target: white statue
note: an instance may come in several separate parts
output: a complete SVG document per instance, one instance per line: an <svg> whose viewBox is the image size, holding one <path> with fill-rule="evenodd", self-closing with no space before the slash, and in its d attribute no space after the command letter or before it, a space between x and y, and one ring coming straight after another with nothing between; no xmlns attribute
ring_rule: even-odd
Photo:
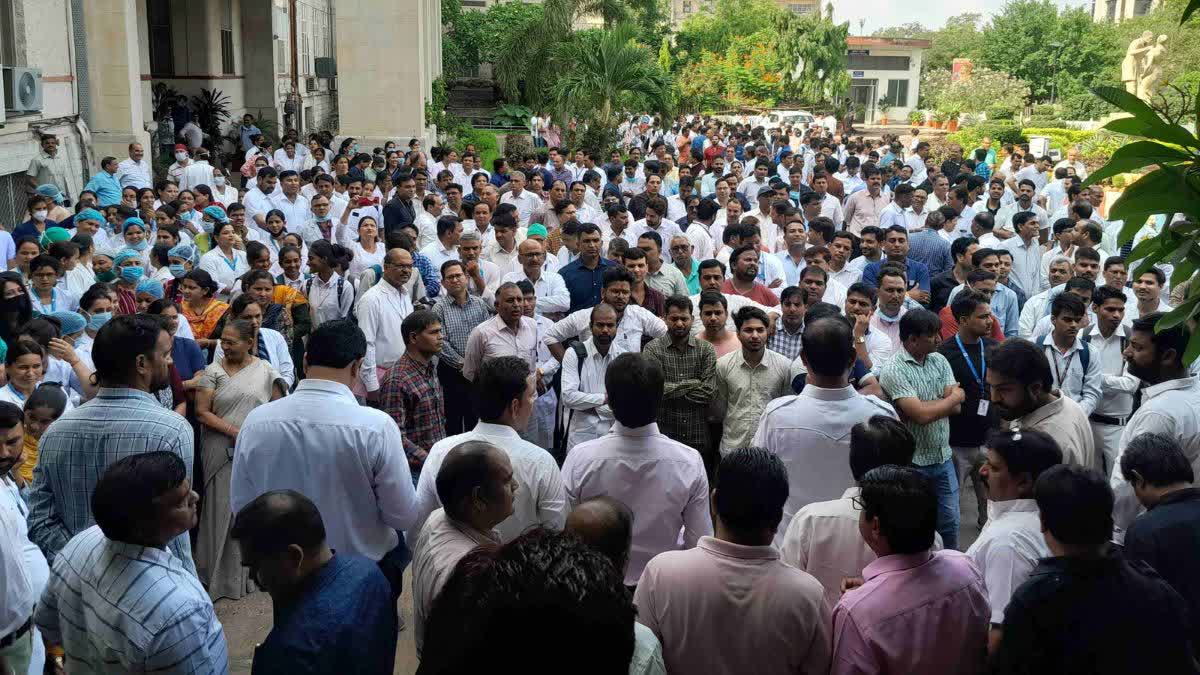
<svg viewBox="0 0 1200 675"><path fill-rule="evenodd" d="M1143 32L1141 36L1130 43L1127 49L1121 68L1121 79L1125 86L1128 93L1137 94L1139 90L1138 84L1144 71L1144 57L1153 44L1153 33L1147 30Z"/></svg>
<svg viewBox="0 0 1200 675"><path fill-rule="evenodd" d="M1163 62L1166 50L1165 45L1167 35L1159 35L1157 40L1145 54L1143 70L1138 82L1137 96L1144 101L1149 102L1156 93L1163 73Z"/></svg>

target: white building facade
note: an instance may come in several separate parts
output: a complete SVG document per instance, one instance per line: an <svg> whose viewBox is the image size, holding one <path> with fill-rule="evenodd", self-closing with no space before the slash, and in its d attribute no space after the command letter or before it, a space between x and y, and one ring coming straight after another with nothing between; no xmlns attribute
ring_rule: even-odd
<svg viewBox="0 0 1200 675"><path fill-rule="evenodd" d="M930 40L848 36L847 41L847 68L851 80L849 94L854 103L855 122L876 123L882 116L880 99L887 99L887 117L891 120L903 120L917 106L923 52L931 47Z"/></svg>

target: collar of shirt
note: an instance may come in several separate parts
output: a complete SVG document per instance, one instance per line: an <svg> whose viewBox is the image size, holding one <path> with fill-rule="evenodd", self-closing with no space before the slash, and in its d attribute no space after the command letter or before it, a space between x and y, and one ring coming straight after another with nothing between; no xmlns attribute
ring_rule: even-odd
<svg viewBox="0 0 1200 675"><path fill-rule="evenodd" d="M1023 417L1018 419L1013 426L1022 428L1035 426L1042 421L1054 415L1061 413L1064 405L1063 401L1064 395L1059 393L1055 400L1042 406L1029 413Z"/></svg>
<svg viewBox="0 0 1200 675"><path fill-rule="evenodd" d="M1014 499L998 502L989 500L986 507L987 511L988 521L993 522L1007 514L1014 513L1037 513L1039 509L1034 499Z"/></svg>
<svg viewBox="0 0 1200 675"><path fill-rule="evenodd" d="M1054 342L1052 335L1048 335L1044 345L1049 348L1059 357L1066 358L1076 351L1082 349L1082 342L1081 337L1077 335L1074 342L1065 353L1060 350Z"/></svg>
<svg viewBox="0 0 1200 675"><path fill-rule="evenodd" d="M850 386L839 388L824 388L811 384L807 384L802 391L800 395L805 397L823 401L839 401L854 398L858 395L855 389Z"/></svg>
<svg viewBox="0 0 1200 675"><path fill-rule="evenodd" d="M316 286L326 289L335 288L340 276L337 272L333 272L327 282L321 280L320 276L315 274L310 277Z"/></svg>
<svg viewBox="0 0 1200 675"><path fill-rule="evenodd" d="M309 390L343 397L356 404L357 402L350 388L343 384L329 380L314 378L306 378L297 385L296 393Z"/></svg>
<svg viewBox="0 0 1200 675"><path fill-rule="evenodd" d="M182 562L167 549L154 547L150 547L114 540L106 537L106 548L119 556L124 558L157 564L169 568L182 569Z"/></svg>
<svg viewBox="0 0 1200 675"><path fill-rule="evenodd" d="M97 394L97 398L118 399L140 399L158 405L160 405L156 397L146 392L137 389L118 387L100 387Z"/></svg>
<svg viewBox="0 0 1200 675"><path fill-rule="evenodd" d="M1101 334L1099 325L1098 323L1094 323L1088 333L1089 336L1099 337L1100 339L1105 341L1117 338L1128 337L1125 323L1119 324L1113 334L1106 338Z"/></svg>
<svg viewBox="0 0 1200 675"><path fill-rule="evenodd" d="M1163 382L1147 387L1143 391L1143 403L1166 392L1174 390L1181 390L1195 387L1197 383L1197 377L1186 377Z"/></svg>
<svg viewBox="0 0 1200 675"><path fill-rule="evenodd" d="M712 536L702 536L697 543L696 547L719 556L747 560L778 560L780 556L778 549L771 545L761 546L748 546L735 544Z"/></svg>
<svg viewBox="0 0 1200 675"><path fill-rule="evenodd" d="M919 566L931 560L933 555L930 550L912 554L896 554L880 557L865 567L863 571L863 578L867 581L886 573L908 570Z"/></svg>
<svg viewBox="0 0 1200 675"><path fill-rule="evenodd" d="M502 437L508 439L519 439L518 433L511 427L504 425L479 421L471 432L494 437Z"/></svg>
<svg viewBox="0 0 1200 675"><path fill-rule="evenodd" d="M612 432L617 435L631 437L645 437L661 435L657 423L652 423L639 427L628 427L624 425L619 421L615 421L612 426Z"/></svg>
<svg viewBox="0 0 1200 675"><path fill-rule="evenodd" d="M1168 504L1181 502L1200 501L1200 488L1186 488L1174 491L1162 497L1159 501L1153 508L1157 508Z"/></svg>
<svg viewBox="0 0 1200 675"><path fill-rule="evenodd" d="M699 341L696 335L690 335L683 347L676 347L668 335L666 338L666 348L678 351L683 351L693 349L697 347Z"/></svg>

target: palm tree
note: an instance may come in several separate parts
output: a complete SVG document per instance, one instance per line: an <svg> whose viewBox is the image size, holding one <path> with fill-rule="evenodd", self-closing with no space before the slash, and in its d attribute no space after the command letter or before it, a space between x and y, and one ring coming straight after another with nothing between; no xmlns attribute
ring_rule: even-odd
<svg viewBox="0 0 1200 675"><path fill-rule="evenodd" d="M591 120L605 128L616 129L618 112L630 110L670 113L672 107L670 78L658 64L653 51L635 41L636 28L628 23L622 23L607 31L592 31L576 34L575 39L562 45L555 61L564 66L552 89L555 106L566 119L572 116Z"/></svg>
<svg viewBox="0 0 1200 675"><path fill-rule="evenodd" d="M579 15L597 15L601 18L604 28L609 29L616 25L625 21L629 18L629 8L626 0L579 0L576 10Z"/></svg>

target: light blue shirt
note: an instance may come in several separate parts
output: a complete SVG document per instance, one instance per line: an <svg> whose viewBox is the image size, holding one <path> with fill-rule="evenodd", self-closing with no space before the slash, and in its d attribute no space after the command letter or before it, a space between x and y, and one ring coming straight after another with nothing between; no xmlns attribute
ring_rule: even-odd
<svg viewBox="0 0 1200 675"><path fill-rule="evenodd" d="M1000 322L1000 327L1006 339L1017 336L1019 331L1020 313L1016 293L1003 284L998 284L990 304L992 312ZM960 284L951 291L946 306L952 304L957 294L965 289L965 284Z"/></svg>
<svg viewBox="0 0 1200 675"><path fill-rule="evenodd" d="M63 645L66 653L65 670L74 673L118 674L142 672L223 674L228 672L228 652L224 633L208 595L191 569L169 551L106 539L99 526L93 526L79 533L62 549L52 568L51 576L34 614L35 623L49 641Z"/></svg>
<svg viewBox="0 0 1200 675"><path fill-rule="evenodd" d="M117 176L102 170L93 176L83 189L96 193L99 205L105 207L121 203L122 184Z"/></svg>

